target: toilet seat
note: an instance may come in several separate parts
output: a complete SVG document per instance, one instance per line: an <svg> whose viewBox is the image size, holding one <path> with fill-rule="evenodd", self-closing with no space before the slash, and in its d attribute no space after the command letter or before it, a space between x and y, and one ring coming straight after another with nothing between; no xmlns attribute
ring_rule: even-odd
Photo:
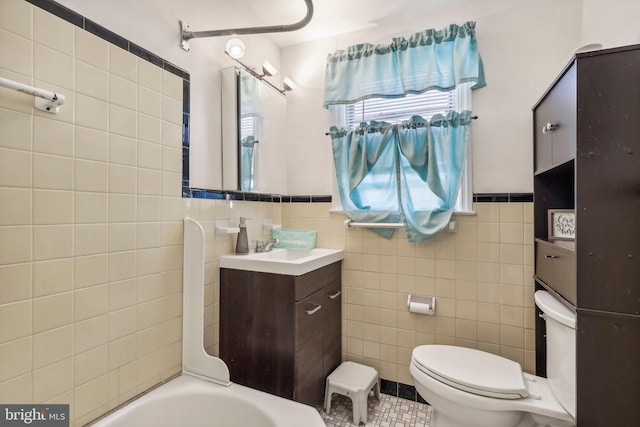
<svg viewBox="0 0 640 427"><path fill-rule="evenodd" d="M522 369L518 363L502 357L478 350L463 347L442 345L418 346L413 352L412 361L419 370L437 380L457 389L482 396L503 399L520 399L528 397L529 393L524 381Z"/></svg>

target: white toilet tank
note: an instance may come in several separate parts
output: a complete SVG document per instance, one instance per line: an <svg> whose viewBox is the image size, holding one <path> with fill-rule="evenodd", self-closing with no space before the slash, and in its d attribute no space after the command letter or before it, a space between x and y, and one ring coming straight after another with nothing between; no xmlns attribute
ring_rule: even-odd
<svg viewBox="0 0 640 427"><path fill-rule="evenodd" d="M555 396L564 408L575 418L576 414L576 314L547 291L540 290L535 292L535 302L545 315L546 327L546 349L547 375L548 383Z"/></svg>

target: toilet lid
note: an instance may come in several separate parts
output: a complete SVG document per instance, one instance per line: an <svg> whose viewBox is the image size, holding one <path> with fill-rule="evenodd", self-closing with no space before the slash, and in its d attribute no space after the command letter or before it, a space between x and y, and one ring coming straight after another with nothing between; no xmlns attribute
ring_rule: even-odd
<svg viewBox="0 0 640 427"><path fill-rule="evenodd" d="M478 350L463 347L442 345L424 345L415 348L412 355L412 359L416 367L428 375L455 388L483 396L506 399L518 399L530 396L525 385L521 367L518 363L502 357Z"/></svg>

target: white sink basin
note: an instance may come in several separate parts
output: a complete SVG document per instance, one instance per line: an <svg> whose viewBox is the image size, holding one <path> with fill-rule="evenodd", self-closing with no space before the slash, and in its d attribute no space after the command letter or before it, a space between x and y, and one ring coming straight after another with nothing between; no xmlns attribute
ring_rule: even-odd
<svg viewBox="0 0 640 427"><path fill-rule="evenodd" d="M269 273L299 276L343 259L344 255L342 250L335 249L316 248L309 250L274 249L269 252L255 253L253 252L246 255L234 255L236 254L222 255L220 258L220 268L226 268Z"/></svg>

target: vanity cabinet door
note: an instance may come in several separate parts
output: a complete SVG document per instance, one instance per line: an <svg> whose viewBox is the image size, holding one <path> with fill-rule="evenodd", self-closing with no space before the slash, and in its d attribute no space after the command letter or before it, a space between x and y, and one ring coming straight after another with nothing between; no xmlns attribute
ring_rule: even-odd
<svg viewBox="0 0 640 427"><path fill-rule="evenodd" d="M311 405L315 405L321 400L324 382L323 367L323 318L326 313L325 302L323 298L324 288L296 303L296 370L296 383L294 393L294 400Z"/></svg>
<svg viewBox="0 0 640 427"><path fill-rule="evenodd" d="M340 280L337 280L326 286L323 292L324 307L326 308L323 318L324 360L324 377L326 378L341 362L341 306L342 300Z"/></svg>

